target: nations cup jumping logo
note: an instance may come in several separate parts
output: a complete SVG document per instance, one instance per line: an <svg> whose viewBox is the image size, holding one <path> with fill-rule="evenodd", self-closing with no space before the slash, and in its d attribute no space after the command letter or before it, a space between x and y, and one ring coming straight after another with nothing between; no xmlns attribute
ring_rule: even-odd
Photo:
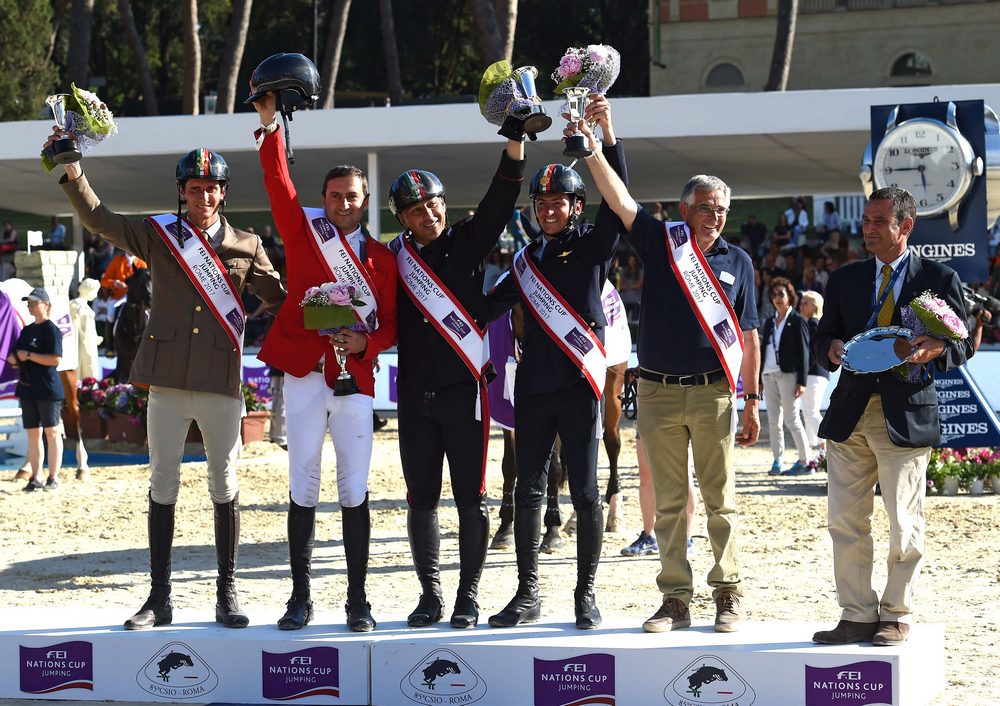
<svg viewBox="0 0 1000 706"><path fill-rule="evenodd" d="M466 660L451 650L439 649L432 652L414 666L400 683L400 689L404 696L412 702L424 704L464 704L473 703L486 695L487 685Z"/></svg>
<svg viewBox="0 0 1000 706"><path fill-rule="evenodd" d="M328 696L336 698L340 697L339 672L339 652L336 647L322 646L285 653L262 652L262 681L264 699L286 701L318 696Z"/></svg>
<svg viewBox="0 0 1000 706"><path fill-rule="evenodd" d="M46 694L69 689L83 689L93 691L93 644L86 641L70 641L42 647L31 647L19 646L20 690L25 693L36 694Z"/></svg>

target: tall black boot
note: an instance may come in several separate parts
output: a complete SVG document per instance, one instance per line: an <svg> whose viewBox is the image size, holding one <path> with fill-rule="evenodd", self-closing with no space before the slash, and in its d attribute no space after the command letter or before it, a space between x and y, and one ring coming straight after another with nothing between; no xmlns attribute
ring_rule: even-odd
<svg viewBox="0 0 1000 706"><path fill-rule="evenodd" d="M313 604L311 600L310 574L314 535L316 508L297 505L290 497L287 521L290 566L293 583L293 591L285 613L277 622L280 630L299 630L310 622L313 617Z"/></svg>
<svg viewBox="0 0 1000 706"><path fill-rule="evenodd" d="M489 532L489 521L484 496L478 504L459 509L459 531L460 577L458 591L453 613L450 620L451 627L461 629L474 627L478 624L479 610L477 599L479 582L485 562Z"/></svg>
<svg viewBox="0 0 1000 706"><path fill-rule="evenodd" d="M441 620L443 603L440 581L439 564L440 536L437 509L427 510L417 510L411 508L408 513L408 531L413 562L422 590L417 606L407 619L408 627L425 627Z"/></svg>
<svg viewBox="0 0 1000 706"><path fill-rule="evenodd" d="M341 507L343 538L347 567L348 584L345 608L347 616L347 625L352 632L370 632L377 626L370 612L370 605L367 601L365 585L369 558L370 532L370 513L367 492L363 503L355 507Z"/></svg>
<svg viewBox="0 0 1000 706"><path fill-rule="evenodd" d="M489 625L493 627L512 627L522 623L536 622L539 618L541 606L538 588L538 560L541 513L536 509L525 509L515 505L515 520L514 527L518 577L518 589L513 598L501 612L489 618Z"/></svg>
<svg viewBox="0 0 1000 706"><path fill-rule="evenodd" d="M236 593L235 582L235 572L237 563L240 527L239 493L229 503L214 503L215 539L218 569L217 590L217 602L215 610L215 620L226 627L235 628L247 627L249 620L245 613L241 610Z"/></svg>
<svg viewBox="0 0 1000 706"><path fill-rule="evenodd" d="M596 628L603 622L593 591L595 578L602 550L604 523L602 502L599 498L591 506L584 506L577 509L578 524L577 537L577 583L574 595L574 603L577 628L583 630Z"/></svg>
<svg viewBox="0 0 1000 706"><path fill-rule="evenodd" d="M125 629L135 630L172 623L171 582L171 555L175 516L175 506L156 503L149 497L148 526L151 590L148 598L139 611L124 623Z"/></svg>

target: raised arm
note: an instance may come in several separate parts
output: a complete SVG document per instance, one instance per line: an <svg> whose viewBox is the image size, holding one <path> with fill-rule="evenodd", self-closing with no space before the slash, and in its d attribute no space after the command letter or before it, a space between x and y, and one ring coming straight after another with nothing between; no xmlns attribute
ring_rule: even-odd
<svg viewBox="0 0 1000 706"><path fill-rule="evenodd" d="M301 205L297 197L297 192L291 178L285 154L285 147L282 132L275 120L275 95L269 92L253 103L260 117L261 127L254 133L259 155L259 159L264 175L264 184L268 195L275 224L283 241L296 238L301 234L302 216Z"/></svg>
<svg viewBox="0 0 1000 706"><path fill-rule="evenodd" d="M621 221L626 231L631 231L635 219L638 212L638 205L629 193L625 184L614 170L601 150L597 150L597 141L585 119L576 124L586 137L590 147L595 150L593 155L585 161L588 166L606 205L614 212ZM573 128L572 124L566 130L567 136L573 134Z"/></svg>

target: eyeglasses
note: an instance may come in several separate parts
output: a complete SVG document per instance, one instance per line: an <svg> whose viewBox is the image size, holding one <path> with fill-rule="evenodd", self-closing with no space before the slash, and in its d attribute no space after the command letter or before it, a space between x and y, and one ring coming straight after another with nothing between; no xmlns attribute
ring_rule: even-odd
<svg viewBox="0 0 1000 706"><path fill-rule="evenodd" d="M726 207L715 207L704 204L700 204L695 207L701 215L708 217L715 216L713 217L723 218L730 212L730 208Z"/></svg>

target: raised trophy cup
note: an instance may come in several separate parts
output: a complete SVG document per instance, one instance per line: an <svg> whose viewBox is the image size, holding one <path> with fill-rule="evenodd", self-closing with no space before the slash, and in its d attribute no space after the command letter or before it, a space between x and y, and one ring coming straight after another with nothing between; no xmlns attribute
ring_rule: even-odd
<svg viewBox="0 0 1000 706"><path fill-rule="evenodd" d="M335 348L337 360L341 368L340 373L334 382L334 396L344 396L356 394L360 392L355 377L346 370L347 355L341 353L340 348Z"/></svg>
<svg viewBox="0 0 1000 706"><path fill-rule="evenodd" d="M590 89L586 87L575 86L563 89L569 108L570 121L575 124L582 119ZM578 130L574 134L566 139L566 146L562 155L575 159L591 157L592 151L587 145L585 135Z"/></svg>
<svg viewBox="0 0 1000 706"><path fill-rule="evenodd" d="M531 99L533 103L524 119L524 132L535 134L542 132L551 126L552 120L545 112L537 96L535 81L538 72L536 68L532 66L518 68L514 73L521 85L526 98Z"/></svg>
<svg viewBox="0 0 1000 706"><path fill-rule="evenodd" d="M77 162L81 159L82 155L75 140L70 137L64 137L52 142L52 161L57 164L64 164ZM50 108L57 126L62 130L66 130L66 100L70 97L69 94L55 94L47 97L45 102Z"/></svg>

